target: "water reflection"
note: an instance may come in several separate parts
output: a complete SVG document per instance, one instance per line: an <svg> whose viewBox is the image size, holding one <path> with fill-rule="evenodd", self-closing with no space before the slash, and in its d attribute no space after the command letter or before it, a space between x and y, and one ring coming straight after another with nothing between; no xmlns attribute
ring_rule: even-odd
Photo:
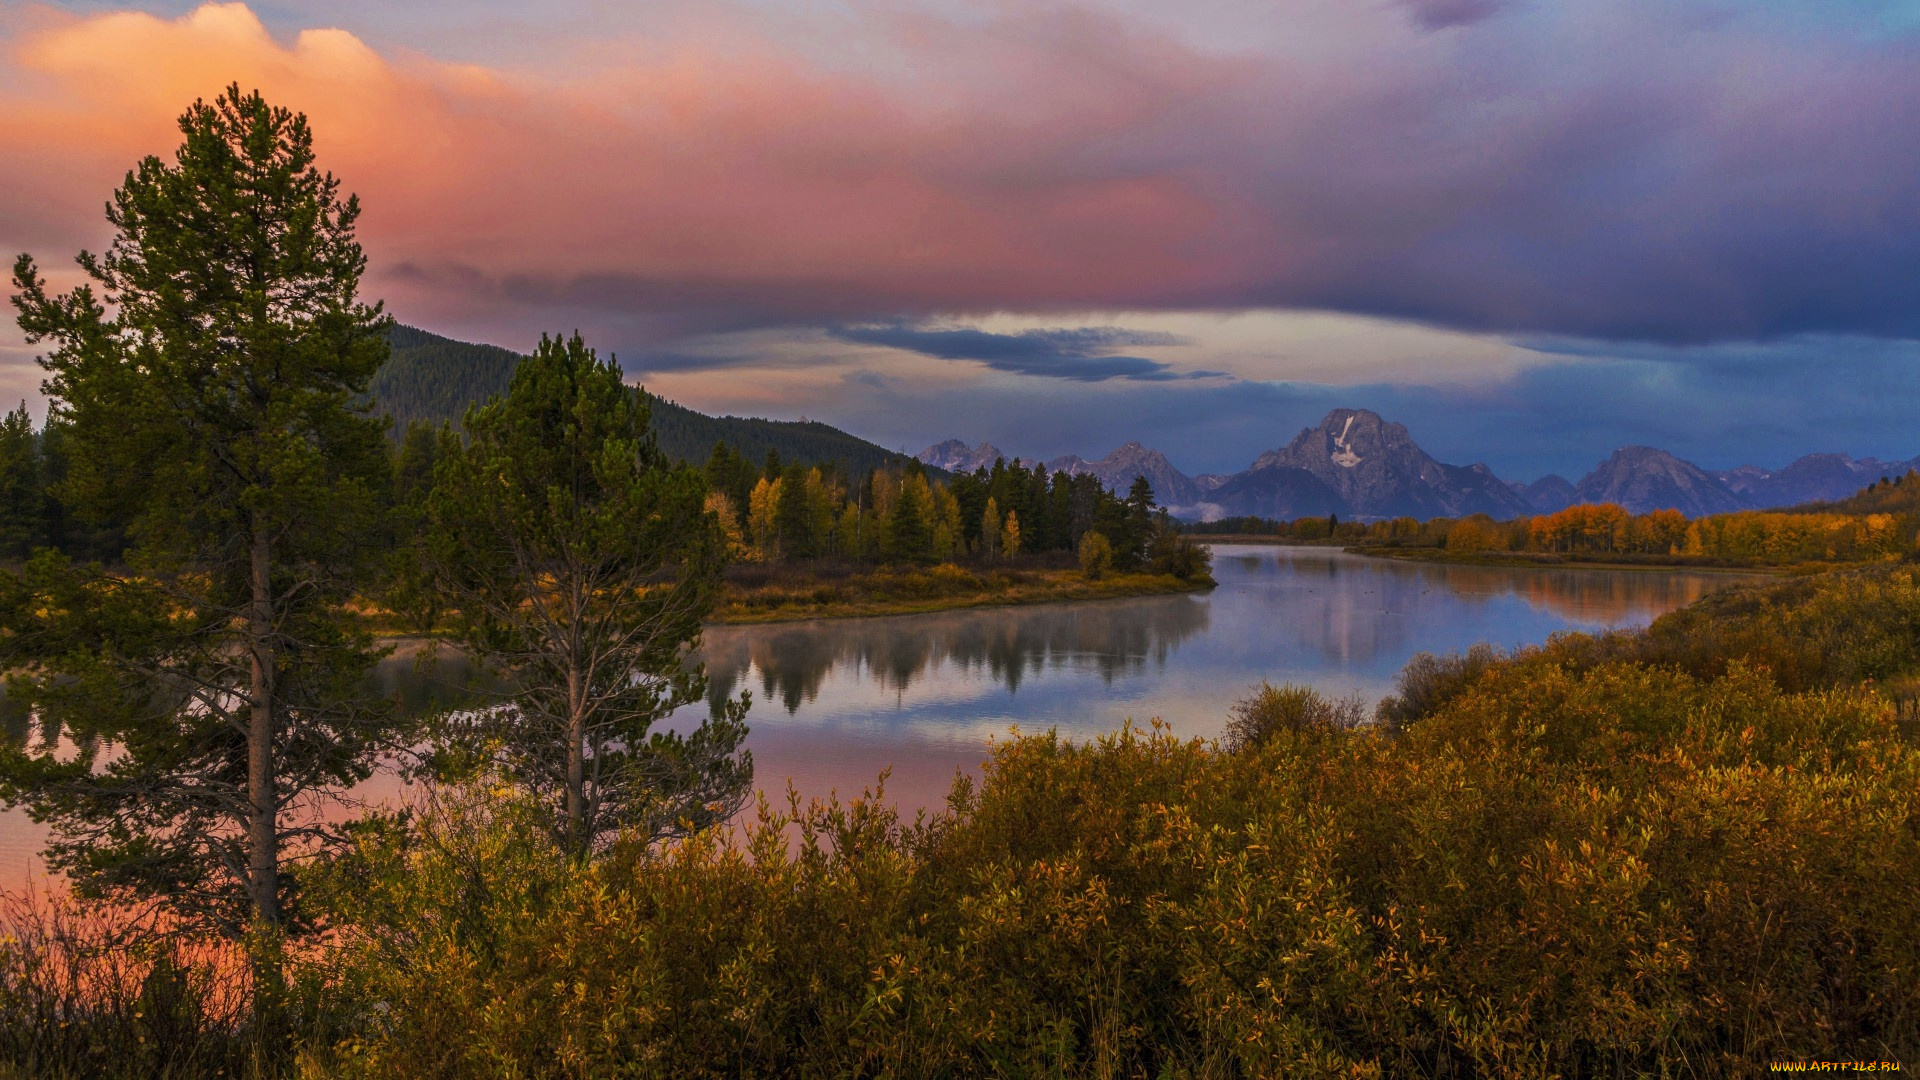
<svg viewBox="0 0 1920 1080"><path fill-rule="evenodd" d="M715 702L745 686L756 690L761 718L771 706L791 716L816 710L837 680L888 693L901 709L911 708L918 683L958 680L1015 694L1027 683L1065 674L1089 676L1108 694L1119 684L1164 671L1173 655L1194 642L1182 663L1243 668L1231 682L1238 689L1279 668L1308 679L1379 683L1416 651L1458 648L1484 639L1504 646L1534 642L1559 629L1640 625L1733 580L1718 575L1563 568L1518 569L1373 560L1326 548L1224 548L1215 561L1221 587L1210 595L971 610L906 617L709 628L703 645Z"/></svg>
<svg viewBox="0 0 1920 1080"><path fill-rule="evenodd" d="M890 769L889 797L908 810L940 804L956 771L977 769L988 740L1016 727L1088 738L1157 716L1185 735L1217 735L1230 705L1261 680L1311 683L1330 693L1378 698L1414 651L1454 651L1482 641L1507 646L1540 642L1558 630L1637 625L1743 579L1725 575L1561 568L1522 569L1394 562L1311 548L1227 547L1216 550L1218 589L1203 595L975 610L904 617L711 628L703 644L716 698L748 687L756 692L749 739L760 789L777 792L791 782L805 795L857 792ZM450 649L423 667L419 643L404 643L372 673L373 685L412 715L460 705L484 688L470 665ZM45 835L18 810L0 814L0 883L12 881ZM26 717L8 713L0 699L0 732L16 743L27 734ZM683 731L703 720L709 706L702 701L668 720ZM384 778L367 787L368 798L390 797L398 786Z"/></svg>
<svg viewBox="0 0 1920 1080"><path fill-rule="evenodd" d="M1095 674L1103 685L1165 665L1172 648L1207 629L1210 609L1205 601L1185 595L1119 602L1049 605L1020 609L978 609L900 618L851 619L749 627L716 627L707 631L702 652L711 680L710 700L723 700L758 672L759 701L778 704L791 714L816 701L829 675L838 669L903 698L918 680L942 669L1018 691L1024 681L1069 667Z"/></svg>
<svg viewBox="0 0 1920 1080"><path fill-rule="evenodd" d="M977 768L987 741L1015 727L1086 739L1133 721L1163 718L1185 735L1217 735L1231 704L1261 680L1311 683L1331 693L1378 699L1414 651L1453 651L1483 641L1505 646L1538 643L1556 631L1637 625L1741 579L1723 575L1590 569L1477 567L1373 560L1328 549L1230 546L1216 550L1217 591L1202 595L966 611L931 615L711 629L704 646L716 696L750 688L757 699L749 719L760 787L777 792L790 781L805 794L859 791L885 769L895 770L889 795L906 807L938 805L956 768Z"/></svg>

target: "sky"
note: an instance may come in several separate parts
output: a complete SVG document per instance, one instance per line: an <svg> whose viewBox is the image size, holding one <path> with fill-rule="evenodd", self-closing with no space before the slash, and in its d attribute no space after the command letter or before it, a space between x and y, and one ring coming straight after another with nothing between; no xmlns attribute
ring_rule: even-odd
<svg viewBox="0 0 1920 1080"><path fill-rule="evenodd" d="M1160 448L1186 472L1233 472L1338 406L1375 408L1446 462L1486 462L1507 479L1580 475L1618 446L1650 443L1715 469L1834 451L1904 460L1920 449L1920 0L1266 0L1088 0L704 0L415 3L0 4L0 252L31 252L57 286L77 282L71 255L108 243L103 202L141 155L173 153L181 109L235 81L311 117L321 163L364 201L365 292L412 326L525 350L544 332L579 332L652 390L706 412L821 419L898 450L956 437L1028 456L1099 455L1130 439ZM0 397L39 404L34 348L0 318Z"/></svg>

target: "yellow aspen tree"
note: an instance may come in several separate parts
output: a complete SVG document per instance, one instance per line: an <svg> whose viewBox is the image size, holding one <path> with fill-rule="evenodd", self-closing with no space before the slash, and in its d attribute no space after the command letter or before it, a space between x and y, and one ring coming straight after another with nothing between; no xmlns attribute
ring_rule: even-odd
<svg viewBox="0 0 1920 1080"><path fill-rule="evenodd" d="M1018 555L1021 548L1021 531L1016 512L1009 510L1002 531L1001 543L1005 555L1009 560Z"/></svg>
<svg viewBox="0 0 1920 1080"><path fill-rule="evenodd" d="M805 500L809 526L813 539L813 545L817 551L833 553L835 537L834 491L818 468L809 469L805 481Z"/></svg>
<svg viewBox="0 0 1920 1080"><path fill-rule="evenodd" d="M705 502L705 510L715 515L722 529L730 556L737 558L746 554L746 546L738 516L729 497L720 492L709 492Z"/></svg>
<svg viewBox="0 0 1920 1080"><path fill-rule="evenodd" d="M834 532L835 552L853 558L864 558L868 552L863 550L861 541L863 534L860 508L850 500L840 513Z"/></svg>
<svg viewBox="0 0 1920 1080"><path fill-rule="evenodd" d="M1001 517L996 498L989 497L983 515L981 526L980 553L984 558L993 559L999 556L1001 548Z"/></svg>
<svg viewBox="0 0 1920 1080"><path fill-rule="evenodd" d="M761 558L770 559L776 556L775 531L775 515L781 483L778 479L770 481L763 476L752 489L749 499L748 531L757 552Z"/></svg>
<svg viewBox="0 0 1920 1080"><path fill-rule="evenodd" d="M931 488L933 517L935 522L933 546L936 559L943 561L951 560L959 552L962 542L962 534L960 526L960 510L958 502L949 489L943 485L933 484Z"/></svg>

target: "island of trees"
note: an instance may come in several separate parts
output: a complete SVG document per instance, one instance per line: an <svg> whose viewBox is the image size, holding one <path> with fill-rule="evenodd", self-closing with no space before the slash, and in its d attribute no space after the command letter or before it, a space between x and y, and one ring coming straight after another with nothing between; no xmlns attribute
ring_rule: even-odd
<svg viewBox="0 0 1920 1080"><path fill-rule="evenodd" d="M1538 648L1417 657L1377 706L1288 685L1256 687L1215 742L1131 727L1083 745L1042 733L997 743L979 781L958 777L941 812L904 821L879 793L848 800L768 805L732 829L751 784L746 697L718 701L692 730L662 730L662 719L706 695L691 649L722 598L729 561L776 571L823 559L954 568L1057 555L1085 578L1194 557L1142 487L1117 500L1080 479L1007 465L943 482L907 465L843 473L714 450L702 469L661 450L645 399L580 338L547 338L458 429L414 428L396 452L368 396L391 347L384 311L359 299L358 204L315 166L306 120L235 88L186 112L176 160L141 161L109 204L114 245L80 260L90 284L54 295L28 256L14 267L20 325L45 353L52 418L38 434L16 412L0 441L39 464L6 491L18 557L0 573L0 648L9 674L0 799L44 823L70 895L0 903L0 1073L44 1077L947 1076L1748 1076L1772 1061L1872 1062L1883 1072L1920 1054L1920 580L1911 543L1865 566L1730 589L1633 633L1565 634ZM381 650L360 610L374 594L468 653L495 678L490 698L446 715L407 717L366 685ZM1524 542L1685 544L1693 527L1581 511ZM380 766L407 768L426 794L404 807L361 808L346 795Z"/></svg>

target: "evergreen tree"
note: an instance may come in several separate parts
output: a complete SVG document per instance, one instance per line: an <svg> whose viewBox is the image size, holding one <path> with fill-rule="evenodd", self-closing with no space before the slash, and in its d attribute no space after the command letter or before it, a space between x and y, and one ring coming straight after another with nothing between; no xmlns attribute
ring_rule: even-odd
<svg viewBox="0 0 1920 1080"><path fill-rule="evenodd" d="M430 490L441 435L424 420L415 420L408 423L397 454L394 482L395 499L402 505L413 505L422 501Z"/></svg>
<svg viewBox="0 0 1920 1080"><path fill-rule="evenodd" d="M516 369L507 395L467 413L467 445L442 461L430 503L427 566L446 606L458 612L456 640L509 688L498 707L468 714L459 742L494 755L499 766L549 808L554 836L575 856L584 856L624 829L653 840L725 820L740 805L751 779L751 758L741 751L746 700L728 703L691 733L658 732L653 726L674 710L706 696L705 669L687 661L718 595L726 543L719 521L705 510L706 487L699 470L667 463L647 434L647 403L624 386L617 365L599 360L577 335L566 341L547 339Z"/></svg>
<svg viewBox="0 0 1920 1080"><path fill-rule="evenodd" d="M17 559L25 557L34 546L46 543L44 481L41 465L38 440L24 402L0 422L0 556Z"/></svg>
<svg viewBox="0 0 1920 1080"><path fill-rule="evenodd" d="M1152 520L1155 507L1155 497L1149 481L1143 476L1136 476L1124 501L1124 525L1115 547L1115 565L1122 569L1136 569L1145 562L1152 531Z"/></svg>
<svg viewBox="0 0 1920 1080"><path fill-rule="evenodd" d="M781 559L808 558L818 554L808 490L809 471L803 466L790 466L782 479L774 511L774 530Z"/></svg>
<svg viewBox="0 0 1920 1080"><path fill-rule="evenodd" d="M929 489L923 473L910 468L902 481L900 490L888 519L885 553L889 559L906 562L925 562L933 557L933 533Z"/></svg>
<svg viewBox="0 0 1920 1080"><path fill-rule="evenodd" d="M389 731L390 709L360 688L379 651L343 610L371 565L390 460L381 422L357 405L387 353L383 312L356 299L365 260L354 237L358 201L338 198L338 181L316 169L306 119L231 87L213 103L196 102L179 120L185 139L172 165L150 156L128 175L107 209L117 235L105 255L78 257L93 284L52 297L28 255L14 267L20 323L30 341L49 341L50 432L63 430L62 496L93 522L128 521L129 573L43 555L7 584L9 691L36 710L50 736L37 745L0 751L0 795L53 826L48 859L83 895L155 900L183 918L234 933L251 929L262 1030L271 1031L280 938L290 914L283 856L334 836L321 811L326 798L367 777ZM78 755L56 754L58 734Z"/></svg>

